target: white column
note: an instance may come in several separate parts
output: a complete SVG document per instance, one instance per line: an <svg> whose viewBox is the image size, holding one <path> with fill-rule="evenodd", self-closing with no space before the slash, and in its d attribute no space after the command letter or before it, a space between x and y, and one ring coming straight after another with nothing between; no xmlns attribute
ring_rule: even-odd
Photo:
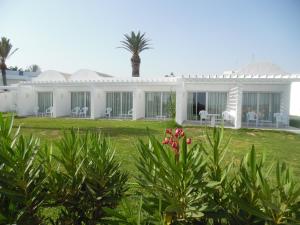
<svg viewBox="0 0 300 225"><path fill-rule="evenodd" d="M93 103L94 101L94 118L104 117L105 116L106 106L106 92L100 89L95 89L95 93Z"/></svg>
<svg viewBox="0 0 300 225"><path fill-rule="evenodd" d="M133 120L138 120L136 119L144 118L145 116L145 92L143 91L144 90L138 89L133 92Z"/></svg>
<svg viewBox="0 0 300 225"><path fill-rule="evenodd" d="M71 107L71 97L67 90L66 90L63 88L58 88L53 90L53 99L54 117L68 116L70 115Z"/></svg>
<svg viewBox="0 0 300 225"><path fill-rule="evenodd" d="M291 88L291 84L288 85L287 84L284 90L281 94L280 101L280 112L284 113L288 115L289 115L290 109L290 96Z"/></svg>
<svg viewBox="0 0 300 225"><path fill-rule="evenodd" d="M187 121L187 92L182 88L177 88L176 93L176 117L175 119L177 123L181 125L186 119Z"/></svg>
<svg viewBox="0 0 300 225"><path fill-rule="evenodd" d="M242 127L242 98L243 92L241 87L238 87L237 96L236 111L235 124L235 128L238 129Z"/></svg>

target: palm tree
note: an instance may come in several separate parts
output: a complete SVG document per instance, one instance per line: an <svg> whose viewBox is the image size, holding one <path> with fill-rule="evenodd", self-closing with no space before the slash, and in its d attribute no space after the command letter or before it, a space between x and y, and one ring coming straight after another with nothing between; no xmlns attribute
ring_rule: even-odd
<svg viewBox="0 0 300 225"><path fill-rule="evenodd" d="M139 54L140 53L144 50L150 49L150 40L145 38L145 33L141 34L140 31L136 34L132 30L131 34L124 34L124 39L122 42L121 40L122 46L118 48L122 48L128 51L132 53L131 61L132 69L132 76L135 77L139 77L140 73L139 72L141 60Z"/></svg>
<svg viewBox="0 0 300 225"><path fill-rule="evenodd" d="M5 86L7 85L6 74L6 70L7 68L6 63L6 59L8 58L15 53L18 49L18 48L12 51L12 44L11 44L9 39L4 37L2 37L0 41L0 67L2 74L3 81L3 85Z"/></svg>

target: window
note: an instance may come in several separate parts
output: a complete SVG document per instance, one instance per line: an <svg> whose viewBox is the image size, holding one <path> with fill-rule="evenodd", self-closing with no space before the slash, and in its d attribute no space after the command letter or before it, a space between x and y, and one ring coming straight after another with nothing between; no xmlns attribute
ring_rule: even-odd
<svg viewBox="0 0 300 225"><path fill-rule="evenodd" d="M269 93L249 92L245 92L243 93L242 114L242 119L244 123L246 120L246 116L248 112L254 112L258 115L258 119L263 120L267 120L275 122L274 121L274 113L276 113L280 112L280 93Z"/></svg>
<svg viewBox="0 0 300 225"><path fill-rule="evenodd" d="M209 113L214 114L220 114L220 116L224 110L225 112L227 105L227 92L189 92L188 94L187 109L187 116L188 120L195 120L199 119L199 113L201 110L205 110Z"/></svg>
<svg viewBox="0 0 300 225"><path fill-rule="evenodd" d="M106 108L110 108L112 109L111 116L116 117L120 116L121 115L128 115L130 110L132 110L133 104L133 96L132 92L107 92L106 95Z"/></svg>
<svg viewBox="0 0 300 225"><path fill-rule="evenodd" d="M45 113L47 109L53 106L53 93L51 92L38 92L38 112L41 113Z"/></svg>
<svg viewBox="0 0 300 225"><path fill-rule="evenodd" d="M77 107L81 108L86 107L88 108L87 114L85 115L90 116L91 102L90 92L71 92L71 110Z"/></svg>
<svg viewBox="0 0 300 225"><path fill-rule="evenodd" d="M145 95L145 117L148 118L166 117L167 118L171 117L170 106L172 102L172 93L170 92L146 92Z"/></svg>

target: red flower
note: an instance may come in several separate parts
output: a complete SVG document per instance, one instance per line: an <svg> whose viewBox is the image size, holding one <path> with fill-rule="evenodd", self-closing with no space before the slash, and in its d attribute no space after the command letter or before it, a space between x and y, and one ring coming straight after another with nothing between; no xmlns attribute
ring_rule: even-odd
<svg viewBox="0 0 300 225"><path fill-rule="evenodd" d="M170 128L166 129L166 134L172 134L172 130L173 129Z"/></svg>

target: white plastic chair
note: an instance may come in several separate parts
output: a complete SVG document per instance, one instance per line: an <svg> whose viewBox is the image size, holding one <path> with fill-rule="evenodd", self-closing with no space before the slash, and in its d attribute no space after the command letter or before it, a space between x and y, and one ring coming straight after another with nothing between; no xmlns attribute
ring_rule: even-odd
<svg viewBox="0 0 300 225"><path fill-rule="evenodd" d="M45 115L48 116L53 117L53 107L52 106L48 108L45 110Z"/></svg>
<svg viewBox="0 0 300 225"><path fill-rule="evenodd" d="M207 121L208 119L208 112L204 110L202 110L199 112L200 120L201 124L203 120Z"/></svg>
<svg viewBox="0 0 300 225"><path fill-rule="evenodd" d="M132 117L133 115L133 109L130 109L128 112L128 117Z"/></svg>
<svg viewBox="0 0 300 225"><path fill-rule="evenodd" d="M223 111L225 112L222 112L222 122L226 122L227 121L231 123L232 122L232 118L230 114L231 113L227 111Z"/></svg>
<svg viewBox="0 0 300 225"><path fill-rule="evenodd" d="M74 117L78 117L79 115L80 109L81 108L77 106L75 107L71 110L71 116Z"/></svg>
<svg viewBox="0 0 300 225"><path fill-rule="evenodd" d="M255 123L257 127L257 122L258 122L257 118L257 114L255 112L251 111L252 112L247 112L246 116L247 118L247 126L249 126L249 122L255 122Z"/></svg>
<svg viewBox="0 0 300 225"><path fill-rule="evenodd" d="M111 117L112 108L108 107L109 108L106 108L105 116L109 118Z"/></svg>
<svg viewBox="0 0 300 225"><path fill-rule="evenodd" d="M87 116L88 108L89 107L82 107L79 112L79 117L86 117Z"/></svg>
<svg viewBox="0 0 300 225"><path fill-rule="evenodd" d="M284 126L289 126L289 116L285 113L274 113L274 115L276 123L276 127L278 128L281 123Z"/></svg>

